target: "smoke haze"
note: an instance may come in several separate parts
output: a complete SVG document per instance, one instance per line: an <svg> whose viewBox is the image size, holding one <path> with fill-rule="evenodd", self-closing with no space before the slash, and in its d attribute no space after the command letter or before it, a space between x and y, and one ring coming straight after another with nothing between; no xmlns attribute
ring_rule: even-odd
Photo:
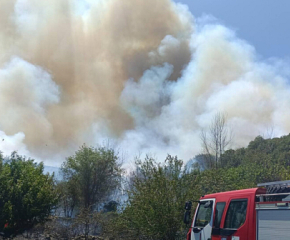
<svg viewBox="0 0 290 240"><path fill-rule="evenodd" d="M169 0L52 0L48 1L30 0L2 0L0 11L0 108L0 150L8 155L14 150L42 161L49 165L60 165L64 158L74 153L81 144L96 145L109 138L121 149L127 152L128 162L134 156L141 153L152 153L162 158L168 153L175 154L186 161L201 151L199 136L200 130L208 126L216 112L223 112L227 114L228 124L233 128L235 137L234 147L244 146L257 135L266 133L270 128L274 128L274 136L281 136L290 132L290 97L289 74L287 63L277 59L261 60L252 46L237 37L233 31L221 25L210 16L195 20L186 6Z"/></svg>

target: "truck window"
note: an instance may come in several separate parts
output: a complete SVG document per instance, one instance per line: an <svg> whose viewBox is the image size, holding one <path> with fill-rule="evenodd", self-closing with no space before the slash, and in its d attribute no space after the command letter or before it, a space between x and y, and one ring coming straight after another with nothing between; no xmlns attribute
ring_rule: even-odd
<svg viewBox="0 0 290 240"><path fill-rule="evenodd" d="M194 226L196 227L200 227L202 228L206 226L211 220L212 213L213 201L201 201L198 208L198 212L197 212Z"/></svg>
<svg viewBox="0 0 290 240"><path fill-rule="evenodd" d="M220 228L221 219L223 214L224 209L226 204L225 202L219 202L216 204L215 213L214 224L214 228Z"/></svg>
<svg viewBox="0 0 290 240"><path fill-rule="evenodd" d="M244 223L246 219L247 207L247 199L241 199L239 200L232 200L229 206L226 217L224 228L237 229L241 227Z"/></svg>

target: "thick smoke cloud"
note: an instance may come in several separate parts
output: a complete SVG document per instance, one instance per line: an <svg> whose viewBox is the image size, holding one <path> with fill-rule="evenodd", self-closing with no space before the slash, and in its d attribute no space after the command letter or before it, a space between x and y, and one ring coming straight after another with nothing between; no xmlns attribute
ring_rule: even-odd
<svg viewBox="0 0 290 240"><path fill-rule="evenodd" d="M216 112L227 112L228 122L233 128L235 135L234 147L244 146L257 135L264 133L273 126L276 137L290 132L290 90L287 71L281 71L285 64L280 60L264 61L258 58L253 47L236 37L234 32L217 23L203 20L195 21L186 6L167 0L97 0L52 0L48 1L30 0L2 0L0 11L0 51L0 108L1 112L0 125L0 148L6 155L13 150L45 161L49 165L59 165L64 158L73 153L81 144L96 145L107 139L111 139L119 148L127 152L128 162L134 155L151 152L161 158L168 153L175 154L187 161L200 151L199 129L207 127Z"/></svg>

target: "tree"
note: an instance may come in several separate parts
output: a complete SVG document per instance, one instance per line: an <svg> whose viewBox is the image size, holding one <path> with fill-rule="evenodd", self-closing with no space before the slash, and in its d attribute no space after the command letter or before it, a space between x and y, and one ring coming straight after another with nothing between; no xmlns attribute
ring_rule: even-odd
<svg viewBox="0 0 290 240"><path fill-rule="evenodd" d="M200 136L202 143L204 154L200 155L205 163L204 165L212 169L215 164L215 168L218 168L218 164L223 167L222 155L226 149L232 141L232 132L230 128L226 124L226 119L225 115L221 113L217 113L212 120L211 124L207 130L202 130Z"/></svg>
<svg viewBox="0 0 290 240"><path fill-rule="evenodd" d="M121 180L121 175L123 170L118 162L118 157L114 150L102 147L97 148L89 147L84 145L72 156L67 158L63 164L61 170L64 176L66 186L70 188L67 195L76 205L79 211L79 216L84 219L86 239L89 233L90 219L90 214L99 209L101 203L108 199L115 190L120 186ZM74 193L74 197L70 195Z"/></svg>
<svg viewBox="0 0 290 240"><path fill-rule="evenodd" d="M73 217L73 215L74 211L77 206L78 202L77 190L75 186L73 181L72 180L67 182L65 181L59 182L57 185L57 189L56 187L59 197L59 204L61 212L58 214L61 216L65 216L63 217L69 218Z"/></svg>
<svg viewBox="0 0 290 240"><path fill-rule="evenodd" d="M128 192L128 200L126 208L121 215L118 223L122 223L120 228L117 234L122 234L126 228L131 235L129 239L175 239L177 233L182 227L183 210L184 204L187 199L187 195L186 185L182 177L183 171L183 162L176 157L168 155L163 165L157 163L154 159L147 156L144 161L140 160L136 161L136 171L131 179L130 189ZM116 220L114 226L116 228Z"/></svg>
<svg viewBox="0 0 290 240"><path fill-rule="evenodd" d="M193 164L194 169L206 170L207 169L213 169L215 166L215 160L214 156L210 154L205 153L203 154L199 154L194 157L195 162L194 166Z"/></svg>
<svg viewBox="0 0 290 240"><path fill-rule="evenodd" d="M37 164L33 160L20 156L15 152L7 159L1 160L0 183L0 229L6 232L12 232L16 233L29 228L35 224L44 221L50 214L57 201L57 196L55 189L54 178L48 174L43 174L43 163Z"/></svg>

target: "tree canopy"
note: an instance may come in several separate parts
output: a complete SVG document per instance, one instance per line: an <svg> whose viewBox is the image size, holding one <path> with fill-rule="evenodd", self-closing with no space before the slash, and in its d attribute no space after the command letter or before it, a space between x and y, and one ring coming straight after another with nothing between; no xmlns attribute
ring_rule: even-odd
<svg viewBox="0 0 290 240"><path fill-rule="evenodd" d="M101 147L98 148L88 147L84 145L72 156L67 158L63 164L61 170L64 176L64 180L68 185L72 194L75 195L75 200L77 205L82 208L93 210L109 196L120 185L122 169L120 164L118 161L118 157L114 150Z"/></svg>
<svg viewBox="0 0 290 240"><path fill-rule="evenodd" d="M183 178L181 177L183 173L183 162L176 157L168 155L163 165L158 163L152 158L147 156L144 161L140 160L136 161L136 171L131 175L128 193L128 201L126 207L122 213L115 227L119 226L118 230L120 235L127 230L130 234L132 239L148 237L148 239L175 239L177 232L181 229L183 212L183 206L186 199L186 186Z"/></svg>
<svg viewBox="0 0 290 240"><path fill-rule="evenodd" d="M43 173L43 163L36 164L33 160L20 156L15 151L10 157L4 160L0 155L1 162L0 165L0 228L5 231L10 231L17 232L23 230L32 226L36 223L44 221L46 217L48 217L57 201L57 196L54 190L55 188L54 177Z"/></svg>

